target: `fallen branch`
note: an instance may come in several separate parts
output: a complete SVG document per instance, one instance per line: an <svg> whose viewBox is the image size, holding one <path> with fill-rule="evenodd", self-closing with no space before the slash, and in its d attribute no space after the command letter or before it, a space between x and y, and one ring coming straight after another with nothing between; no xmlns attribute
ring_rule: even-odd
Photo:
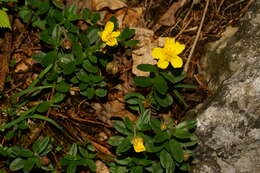
<svg viewBox="0 0 260 173"><path fill-rule="evenodd" d="M188 70L189 64L191 60L191 58L192 56L198 41L201 31L204 21L207 11L209 4L209 0L207 0L205 8L203 14L200 25L198 29L196 37L191 49L191 50L185 65L184 67L184 71L187 72Z"/></svg>

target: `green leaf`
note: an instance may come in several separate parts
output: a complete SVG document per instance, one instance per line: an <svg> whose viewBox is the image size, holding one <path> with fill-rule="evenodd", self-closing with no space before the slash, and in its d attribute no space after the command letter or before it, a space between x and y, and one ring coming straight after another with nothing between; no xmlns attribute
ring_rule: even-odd
<svg viewBox="0 0 260 173"><path fill-rule="evenodd" d="M64 6L63 1L59 0L51 0L54 5L58 8L62 10L65 8L65 4Z"/></svg>
<svg viewBox="0 0 260 173"><path fill-rule="evenodd" d="M166 150L162 150L160 153L160 162L163 168L173 168L174 162L171 156Z"/></svg>
<svg viewBox="0 0 260 173"><path fill-rule="evenodd" d="M175 89L174 88L173 92L176 97L180 100L183 105L187 108L188 106L181 94Z"/></svg>
<svg viewBox="0 0 260 173"><path fill-rule="evenodd" d="M107 94L107 90L106 89L98 88L100 89L96 89L95 94L99 97L105 97Z"/></svg>
<svg viewBox="0 0 260 173"><path fill-rule="evenodd" d="M78 34L79 32L79 28L72 23L71 23L67 20L64 21L64 27L71 33L68 33L68 38L69 38L74 41L75 45L76 44L78 43L76 42L78 38L73 35L74 34ZM73 40L72 38L73 36Z"/></svg>
<svg viewBox="0 0 260 173"><path fill-rule="evenodd" d="M101 80L103 80L103 76L96 75L90 74L91 80L93 83L100 83L105 82ZM104 86L106 86L105 84Z"/></svg>
<svg viewBox="0 0 260 173"><path fill-rule="evenodd" d="M165 96L160 95L155 92L154 93L154 98L157 103L159 103L159 105L163 107L167 107L169 106L173 103L173 99L171 95L169 94L168 94Z"/></svg>
<svg viewBox="0 0 260 173"><path fill-rule="evenodd" d="M62 66L63 70L62 70L64 74L65 75L69 75L73 73L76 69L76 66L74 61L72 61L65 64L62 64Z"/></svg>
<svg viewBox="0 0 260 173"><path fill-rule="evenodd" d="M59 83L58 83L55 88L57 92L58 91L64 93L68 92L70 89L70 85L68 84L64 81L63 81Z"/></svg>
<svg viewBox="0 0 260 173"><path fill-rule="evenodd" d="M40 156L44 156L48 154L50 151L51 153L52 148L53 149L52 145L49 144L43 152L41 152Z"/></svg>
<svg viewBox="0 0 260 173"><path fill-rule="evenodd" d="M47 23L45 20L42 20L38 19L38 20L33 22L32 25L33 27L37 27L43 30L47 27L45 27Z"/></svg>
<svg viewBox="0 0 260 173"><path fill-rule="evenodd" d="M147 166L152 164L152 160L149 160L141 158L133 157L132 159L135 163L135 164L143 166Z"/></svg>
<svg viewBox="0 0 260 173"><path fill-rule="evenodd" d="M69 155L74 156L78 155L77 154L77 150L78 150L77 144L73 143L69 151Z"/></svg>
<svg viewBox="0 0 260 173"><path fill-rule="evenodd" d="M48 101L44 101L40 103L37 107L37 111L41 113L47 112L50 106L51 106L49 102Z"/></svg>
<svg viewBox="0 0 260 173"><path fill-rule="evenodd" d="M176 161L180 163L183 162L184 156L182 145L177 141L175 139L171 139L169 142L169 149L171 154Z"/></svg>
<svg viewBox="0 0 260 173"><path fill-rule="evenodd" d="M15 146L11 148L12 154L13 152L16 156L25 157L32 157L33 156L33 152L26 148L18 147L19 146Z"/></svg>
<svg viewBox="0 0 260 173"><path fill-rule="evenodd" d="M133 122L129 119L130 118L126 116L123 120L124 120L124 123L129 130L132 131L133 131L134 127L134 126Z"/></svg>
<svg viewBox="0 0 260 173"><path fill-rule="evenodd" d="M85 60L83 63L83 67L86 71L94 73L97 73L98 71L98 67L91 64L89 60Z"/></svg>
<svg viewBox="0 0 260 173"><path fill-rule="evenodd" d="M39 6L37 7L39 7L35 14L35 15L39 16L37 15L41 15L47 13L50 7L49 1L41 1Z"/></svg>
<svg viewBox="0 0 260 173"><path fill-rule="evenodd" d="M96 165L94 161L90 159L86 159L86 163L92 172L95 172L96 170Z"/></svg>
<svg viewBox="0 0 260 173"><path fill-rule="evenodd" d="M89 154L89 152L85 149L83 147L79 146L78 148L80 153L84 158L88 158Z"/></svg>
<svg viewBox="0 0 260 173"><path fill-rule="evenodd" d="M128 158L120 159L115 159L116 163L120 165L130 165L132 161L132 158L130 157L126 157Z"/></svg>
<svg viewBox="0 0 260 173"><path fill-rule="evenodd" d="M44 31L40 33L40 39L46 43L54 47L58 46L56 44L56 43L55 39L50 36L47 31Z"/></svg>
<svg viewBox="0 0 260 173"><path fill-rule="evenodd" d="M40 154L46 149L48 145L50 140L49 137L46 137L42 139L39 139L33 143L33 144L32 148L34 152Z"/></svg>
<svg viewBox="0 0 260 173"><path fill-rule="evenodd" d="M56 127L57 128L64 131L62 127L58 125L55 121L45 116L40 115L36 114L32 115L31 114L30 118L38 119L46 121L50 123Z"/></svg>
<svg viewBox="0 0 260 173"><path fill-rule="evenodd" d="M151 118L150 121L150 125L154 132L157 133L161 132L161 121L157 119L153 118Z"/></svg>
<svg viewBox="0 0 260 173"><path fill-rule="evenodd" d="M186 77L186 72L183 71L179 76L174 76L171 72L165 73L167 72L162 72L160 73L162 76L173 84L175 84L185 79Z"/></svg>
<svg viewBox="0 0 260 173"><path fill-rule="evenodd" d="M29 22L31 17L32 11L31 9L27 9L27 8L27 7L20 10L19 11L18 13L20 17L23 21L24 23L28 23ZM9 23L9 19L8 17L8 21Z"/></svg>
<svg viewBox="0 0 260 173"><path fill-rule="evenodd" d="M131 147L131 143L129 138L125 138L118 146L116 149L116 153L119 155L124 152L128 151Z"/></svg>
<svg viewBox="0 0 260 173"><path fill-rule="evenodd" d="M97 39L98 41L100 37L98 31L99 33L99 29L97 27L93 26L91 27L89 27L87 34L87 38L88 38L91 45L97 41Z"/></svg>
<svg viewBox="0 0 260 173"><path fill-rule="evenodd" d="M86 83L90 83L91 81L90 82L90 77L84 70L81 70L77 73L76 74L77 78L81 81Z"/></svg>
<svg viewBox="0 0 260 173"><path fill-rule="evenodd" d="M128 47L132 47L138 44L139 42L139 40L129 40L125 42L124 41L124 46Z"/></svg>
<svg viewBox="0 0 260 173"><path fill-rule="evenodd" d="M7 28L11 29L11 27L9 19L7 14L4 10L0 10L0 28Z"/></svg>
<svg viewBox="0 0 260 173"><path fill-rule="evenodd" d="M128 27L124 29L119 37L120 41L123 41L129 39L135 35L135 30L133 29L129 29Z"/></svg>
<svg viewBox="0 0 260 173"><path fill-rule="evenodd" d="M91 159L96 157L96 154L92 154L87 151L89 150L82 148L84 147L80 147L78 148L80 153L84 158Z"/></svg>
<svg viewBox="0 0 260 173"><path fill-rule="evenodd" d="M129 130L128 130L123 122L118 120L113 120L115 121L112 121L114 126L116 130L122 134L127 135L131 134L130 133Z"/></svg>
<svg viewBox="0 0 260 173"><path fill-rule="evenodd" d="M83 10L83 14L82 15L84 20L87 21L91 18L91 12L88 8L84 8Z"/></svg>
<svg viewBox="0 0 260 173"><path fill-rule="evenodd" d="M77 165L73 163L72 163L68 165L66 173L75 173L77 168Z"/></svg>
<svg viewBox="0 0 260 173"><path fill-rule="evenodd" d="M130 173L143 173L143 167L139 166L135 166L137 167L133 167L132 166L131 171Z"/></svg>
<svg viewBox="0 0 260 173"><path fill-rule="evenodd" d="M149 124L151 116L151 111L148 109L146 110L140 115L136 121L136 125L137 129L142 130L146 130L149 126Z"/></svg>
<svg viewBox="0 0 260 173"><path fill-rule="evenodd" d="M90 44L90 42L86 34L80 34L79 38L81 42L82 47L85 48L89 48Z"/></svg>
<svg viewBox="0 0 260 173"><path fill-rule="evenodd" d="M161 143L165 141L165 140L169 140L171 137L171 135L166 131L161 131L161 132L156 134L154 138L154 142L157 143Z"/></svg>
<svg viewBox="0 0 260 173"><path fill-rule="evenodd" d="M128 171L129 170L125 167L121 166L112 166L114 167L110 167L109 169L111 172L112 173L127 173Z"/></svg>
<svg viewBox="0 0 260 173"><path fill-rule="evenodd" d="M137 66L137 70L138 69L145 72L157 72L158 70L158 68L151 64L140 64Z"/></svg>
<svg viewBox="0 0 260 173"><path fill-rule="evenodd" d="M108 143L109 144L112 146L119 146L121 142L125 139L125 137L119 136L113 136L109 138Z"/></svg>
<svg viewBox="0 0 260 173"><path fill-rule="evenodd" d="M86 95L88 99L92 99L94 97L95 93L95 89L91 87L92 88L87 88L86 93Z"/></svg>
<svg viewBox="0 0 260 173"><path fill-rule="evenodd" d="M178 138L183 139L188 139L192 137L192 134L188 131L185 129L178 129L174 128L172 131L172 135L173 135Z"/></svg>
<svg viewBox="0 0 260 173"><path fill-rule="evenodd" d="M12 130L7 132L5 136L5 138L7 141L11 140L14 136L16 132L16 129L14 129Z"/></svg>
<svg viewBox="0 0 260 173"><path fill-rule="evenodd" d="M57 53L58 55L57 51L52 51L48 52L44 58L43 60L42 58L41 64L46 67L52 64L54 64L55 61L57 57Z"/></svg>
<svg viewBox="0 0 260 173"><path fill-rule="evenodd" d="M29 118L30 114L35 111L37 107L33 107L28 110L22 113L19 117L14 120L3 125L0 125L0 130L11 128L13 126L23 121L28 118Z"/></svg>
<svg viewBox="0 0 260 173"><path fill-rule="evenodd" d="M160 164L161 163L155 162L153 162L152 167L152 171L150 172L155 173L163 173L163 170Z"/></svg>
<svg viewBox="0 0 260 173"><path fill-rule="evenodd" d="M143 101L138 98L129 98L131 99L127 99L126 102L128 104L133 105L137 105L141 103L143 103L141 102Z"/></svg>
<svg viewBox="0 0 260 173"><path fill-rule="evenodd" d="M186 120L188 121L184 121L180 123L176 126L175 127L175 128L180 129L187 129L188 130L192 129L196 127L197 121L195 120Z"/></svg>
<svg viewBox="0 0 260 173"><path fill-rule="evenodd" d="M28 158L27 160L24 160L24 164L23 171L24 173L28 173L32 170L34 166L37 161L38 158L36 157L30 157L32 158Z"/></svg>
<svg viewBox="0 0 260 173"><path fill-rule="evenodd" d="M58 25L54 25L56 26L53 28L51 36L54 41L55 39L55 45L52 46L57 47L60 45L61 39L61 32L62 34L60 25L56 24Z"/></svg>
<svg viewBox="0 0 260 173"><path fill-rule="evenodd" d="M160 94L165 95L168 89L168 87L167 83L164 79L164 78L160 76L156 76L153 80L154 86L155 88Z"/></svg>
<svg viewBox="0 0 260 173"><path fill-rule="evenodd" d="M74 21L79 19L80 17L77 13L77 8L75 4L74 4L70 6L64 10L64 14L67 18L68 21Z"/></svg>
<svg viewBox="0 0 260 173"><path fill-rule="evenodd" d="M190 172L190 167L189 163L182 163L180 167L180 170L185 171L186 171Z"/></svg>
<svg viewBox="0 0 260 173"><path fill-rule="evenodd" d="M15 171L17 171L23 168L25 164L25 160L24 160L20 158L15 158L17 159L13 160L9 166L10 170Z"/></svg>
<svg viewBox="0 0 260 173"><path fill-rule="evenodd" d="M118 21L116 17L115 16L111 16L109 20L110 21L114 23L114 30L117 30L118 28Z"/></svg>
<svg viewBox="0 0 260 173"><path fill-rule="evenodd" d="M132 92L130 93L126 93L126 95L124 97L125 100L127 100L134 97L135 98L136 97L142 100L145 100L145 97L141 94L136 92Z"/></svg>
<svg viewBox="0 0 260 173"><path fill-rule="evenodd" d="M180 144L184 147L189 147L194 146L199 142L197 141L192 141L188 142L183 142Z"/></svg>
<svg viewBox="0 0 260 173"><path fill-rule="evenodd" d="M54 96L52 97L50 102L53 103L59 103L64 100L64 99L66 96L66 94L60 92L56 92Z"/></svg>
<svg viewBox="0 0 260 173"><path fill-rule="evenodd" d="M72 48L72 52L75 57L77 58L76 63L77 65L82 63L83 57L83 51L81 46L77 43L73 42Z"/></svg>
<svg viewBox="0 0 260 173"><path fill-rule="evenodd" d="M91 20L93 24L96 24L100 19L100 14L97 12L92 12L91 16Z"/></svg>
<svg viewBox="0 0 260 173"><path fill-rule="evenodd" d="M74 84L78 84L79 82L78 78L76 77L78 76L73 76L70 80L71 83Z"/></svg>
<svg viewBox="0 0 260 173"><path fill-rule="evenodd" d="M86 90L87 89L89 85L84 83L81 83L77 86L79 86L80 91ZM87 96L87 92L85 92L85 96Z"/></svg>
<svg viewBox="0 0 260 173"><path fill-rule="evenodd" d="M97 63L97 57L92 55L91 55L89 57L88 55L88 59L91 60L89 61L95 64Z"/></svg>
<svg viewBox="0 0 260 173"><path fill-rule="evenodd" d="M42 165L41 168L42 169L46 171L54 171L54 166L52 164L48 164L47 166Z"/></svg>
<svg viewBox="0 0 260 173"><path fill-rule="evenodd" d="M151 79L149 77L141 76L136 76L138 77L134 77L133 79L136 85L142 87L148 87L153 85L151 84L153 84Z"/></svg>

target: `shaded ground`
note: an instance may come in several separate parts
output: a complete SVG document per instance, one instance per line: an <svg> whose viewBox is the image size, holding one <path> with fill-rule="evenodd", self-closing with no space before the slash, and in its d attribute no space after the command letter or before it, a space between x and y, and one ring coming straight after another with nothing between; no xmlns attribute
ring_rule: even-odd
<svg viewBox="0 0 260 173"><path fill-rule="evenodd" d="M190 62L188 65L188 78L185 82L197 85L199 89L191 90L183 90L184 97L189 106L187 110L178 102L172 106L170 110L158 116L172 116L178 123L187 111L203 101L211 93L207 88L207 84L203 77L198 74L204 68L199 64L199 60L203 53L203 49L206 43L218 39L227 26L236 25L241 17L252 3L252 0L239 1L235 0L210 1L209 5L204 1L196 1L184 0L183 2L158 0L154 1L150 0L140 1L136 0L128 1L128 7L119 8L111 10L111 7L104 6L101 10L105 21L109 16L114 15L119 18L123 16L121 20L123 26L130 25L130 27L150 29L156 35L150 40L155 40L159 37L171 36L175 37L178 41L186 45L185 51L182 55L186 63L190 56ZM19 144L23 146L29 146L40 136L53 136L56 140L56 145L68 148L67 143L77 142L83 144L87 141L94 145L99 152L98 158L105 159L104 155L113 155L106 141L114 132L111 120L127 116L132 120L136 119L136 115L126 109L124 103L124 93L135 90L132 80L133 75L131 71L133 61L127 53L122 55L118 55L117 59L120 63L117 69L121 72L115 77L107 75L111 82L109 82L109 94L106 100L97 100L90 102L73 93L77 92L77 88L71 89L71 96L57 109L49 109L45 116L52 118L60 125L67 130L67 134L63 134L47 123L40 121L30 121L30 132L25 131L21 137L17 136L8 141L0 132L1 144L8 145ZM30 26L24 24L18 19L16 15L11 13L10 16L12 22L13 32L0 33L4 39L0 40L1 53L0 58L1 71L0 74L0 84L1 94L0 107L2 111L12 104L9 99L11 95L27 88L29 84L33 81L42 70L41 66L31 59L32 55L47 47L42 47L37 29L32 31ZM37 99L30 101L29 105L33 106L38 104L40 100L48 100L53 94L53 90L40 95ZM64 152L60 151L52 155L51 160L55 161ZM6 122L10 118L1 113L0 124ZM88 7L94 8L93 5L78 3L79 8ZM136 10L141 9L141 13L131 13L131 10ZM204 11L206 11L205 20L202 20ZM4 165L4 161L0 161L0 168ZM122 84L118 83L117 79L123 80ZM85 24L79 23L80 28ZM56 161L57 167L61 166ZM68 0L67 4L71 4ZM123 61L121 57L125 57Z"/></svg>

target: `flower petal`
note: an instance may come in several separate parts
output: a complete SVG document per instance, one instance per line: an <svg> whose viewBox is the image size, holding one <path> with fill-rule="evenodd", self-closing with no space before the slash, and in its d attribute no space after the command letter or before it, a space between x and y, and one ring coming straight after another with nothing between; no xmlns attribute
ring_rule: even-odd
<svg viewBox="0 0 260 173"><path fill-rule="evenodd" d="M111 37L107 40L109 41L106 41L106 43L107 45L112 47L113 46L119 45L118 44L117 39L113 37Z"/></svg>
<svg viewBox="0 0 260 173"><path fill-rule="evenodd" d="M152 56L156 59L165 59L165 54L163 48L153 48L152 52Z"/></svg>
<svg viewBox="0 0 260 173"><path fill-rule="evenodd" d="M166 69L168 67L169 63L168 61L161 59L157 62L157 66L162 69Z"/></svg>
<svg viewBox="0 0 260 173"><path fill-rule="evenodd" d="M165 41L164 48L168 51L172 52L174 50L175 40L176 39L172 38L167 37L166 39L165 37Z"/></svg>
<svg viewBox="0 0 260 173"><path fill-rule="evenodd" d="M120 35L120 31L116 31L118 32L113 32L111 33L111 37L118 37Z"/></svg>
<svg viewBox="0 0 260 173"><path fill-rule="evenodd" d="M138 152L142 152L146 150L146 149L143 143L143 139L141 137L137 137L137 136L133 138L132 143L135 151Z"/></svg>
<svg viewBox="0 0 260 173"><path fill-rule="evenodd" d="M105 31L104 31L100 33L101 38L103 42L104 42L108 41L109 35L109 33Z"/></svg>
<svg viewBox="0 0 260 173"><path fill-rule="evenodd" d="M174 46L174 50L176 55L178 55L185 49L185 45L178 42L176 42L176 44Z"/></svg>
<svg viewBox="0 0 260 173"><path fill-rule="evenodd" d="M171 63L174 68L181 68L183 65L183 60L178 56L176 56L171 59Z"/></svg>
<svg viewBox="0 0 260 173"><path fill-rule="evenodd" d="M114 29L114 23L110 21L108 21L105 26L104 31L109 32L107 33L112 33L112 32Z"/></svg>

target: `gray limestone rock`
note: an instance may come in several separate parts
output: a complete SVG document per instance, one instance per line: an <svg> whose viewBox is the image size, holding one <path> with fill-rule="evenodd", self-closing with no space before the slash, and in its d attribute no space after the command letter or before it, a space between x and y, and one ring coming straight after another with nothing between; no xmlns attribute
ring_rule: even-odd
<svg viewBox="0 0 260 173"><path fill-rule="evenodd" d="M198 126L196 132L200 140L199 144L195 150L195 153L192 172L195 173L260 173L260 1L257 0L241 21L241 25L234 36L214 44L206 55L207 76L210 81L210 86L216 93L210 98L200 107L197 118L198 122Z"/></svg>

